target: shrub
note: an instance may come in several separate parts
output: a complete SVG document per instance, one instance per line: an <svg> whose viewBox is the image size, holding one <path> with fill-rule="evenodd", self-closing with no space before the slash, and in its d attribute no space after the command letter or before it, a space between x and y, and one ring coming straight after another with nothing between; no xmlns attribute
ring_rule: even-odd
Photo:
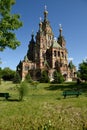
<svg viewBox="0 0 87 130"><path fill-rule="evenodd" d="M40 83L37 81L32 81L34 82L30 83L34 89L37 89L37 85Z"/></svg>
<svg viewBox="0 0 87 130"><path fill-rule="evenodd" d="M86 60L79 64L78 77L82 79L81 80L87 81L87 58Z"/></svg>
<svg viewBox="0 0 87 130"><path fill-rule="evenodd" d="M24 97L25 96L26 96L28 91L28 87L26 82L21 82L20 86L17 86L17 87L19 94L19 101L22 101Z"/></svg>
<svg viewBox="0 0 87 130"><path fill-rule="evenodd" d="M54 73L54 81L52 82L57 83L63 83L64 82L64 78L60 72L56 71Z"/></svg>
<svg viewBox="0 0 87 130"><path fill-rule="evenodd" d="M12 70L8 67L5 68L1 71L2 75L2 79L6 81L12 81L14 77L15 73L16 72Z"/></svg>
<svg viewBox="0 0 87 130"><path fill-rule="evenodd" d="M1 67L0 70L0 84L1 84L2 72Z"/></svg>
<svg viewBox="0 0 87 130"><path fill-rule="evenodd" d="M49 83L50 81L47 71L43 71L41 74L41 77L40 82L43 83Z"/></svg>
<svg viewBox="0 0 87 130"><path fill-rule="evenodd" d="M25 78L25 81L29 83L32 83L33 81L29 73L28 73Z"/></svg>
<svg viewBox="0 0 87 130"><path fill-rule="evenodd" d="M13 79L13 83L20 83L21 82L21 78L18 72L16 72Z"/></svg>

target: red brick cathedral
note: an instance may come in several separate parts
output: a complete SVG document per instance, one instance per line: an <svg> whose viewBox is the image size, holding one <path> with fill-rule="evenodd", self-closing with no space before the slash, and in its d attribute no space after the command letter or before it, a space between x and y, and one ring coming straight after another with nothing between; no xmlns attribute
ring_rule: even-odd
<svg viewBox="0 0 87 130"><path fill-rule="evenodd" d="M48 12L46 8L45 7L44 14L44 18L43 22L40 18L39 29L34 39L34 35L32 32L30 43L29 41L28 50L26 56L25 56L23 61L20 61L18 65L17 66L17 70L20 75L22 80L24 80L26 75L29 73L31 76L33 80L39 80L41 76L41 73L45 70L46 70L49 77L52 82L54 76L54 72L55 70L59 70L64 77L66 81L70 81L75 79L76 75L76 69L74 65L73 65L71 60L69 64L68 61L68 53L66 47L66 42L62 34L62 28L60 24L59 33L58 39L57 37L55 40L54 35L52 29L52 28L49 21L47 15L48 17Z"/></svg>

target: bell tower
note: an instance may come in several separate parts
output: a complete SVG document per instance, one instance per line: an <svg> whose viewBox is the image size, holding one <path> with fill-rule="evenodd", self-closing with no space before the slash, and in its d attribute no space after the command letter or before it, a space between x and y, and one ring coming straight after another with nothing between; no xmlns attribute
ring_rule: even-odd
<svg viewBox="0 0 87 130"><path fill-rule="evenodd" d="M34 59L37 59L37 62L40 68L44 68L44 62L46 58L46 53L49 48L50 50L50 48L52 45L54 37L52 29L50 23L48 19L48 15L47 6L45 6L44 13L43 11L44 17L43 21L41 17L40 16L39 29L36 35L36 50L37 50L36 54L36 58Z"/></svg>
<svg viewBox="0 0 87 130"><path fill-rule="evenodd" d="M59 43L61 47L65 48L66 43L64 38L62 34L63 28L62 30L62 26L63 25L59 24L59 32L58 43Z"/></svg>

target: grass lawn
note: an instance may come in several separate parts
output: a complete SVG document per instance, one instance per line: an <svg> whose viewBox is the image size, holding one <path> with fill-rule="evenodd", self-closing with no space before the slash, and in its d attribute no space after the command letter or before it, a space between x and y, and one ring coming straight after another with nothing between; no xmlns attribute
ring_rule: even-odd
<svg viewBox="0 0 87 130"><path fill-rule="evenodd" d="M24 98L24 100L20 102L18 101L19 97L19 94L16 88L16 85L11 83L12 82L2 82L2 84L0 86L0 92L9 92L10 96L11 96L9 101L6 101L4 98L0 97L0 130L87 130L87 84L82 84L78 85L75 83L67 83L59 85L57 84L38 84L37 88L33 88L35 87L31 86L28 84L28 93ZM77 99L75 96L71 97L67 97L66 99L63 98L62 93L64 90L71 89L76 89L76 88L82 91L82 95L80 95Z"/></svg>

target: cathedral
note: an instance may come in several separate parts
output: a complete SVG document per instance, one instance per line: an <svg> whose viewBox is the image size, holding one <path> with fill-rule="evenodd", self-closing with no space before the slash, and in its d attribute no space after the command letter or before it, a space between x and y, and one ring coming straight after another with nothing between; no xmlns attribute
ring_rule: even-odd
<svg viewBox="0 0 87 130"><path fill-rule="evenodd" d="M17 66L17 72L20 74L22 81L24 80L26 75L29 73L33 80L39 80L41 76L41 73L45 70L47 73L50 79L50 81L53 81L54 77L54 73L57 69L63 75L65 80L67 81L71 81L75 80L76 76L76 69L71 60L68 64L68 52L66 48L66 42L63 35L62 34L62 27L60 24L59 30L59 34L58 38L55 38L53 33L52 28L48 19L48 12L46 8L45 7L44 14L44 20L40 19L39 26L39 28L37 32L35 38L33 33L32 33L30 42L29 43L27 53L25 56L23 61L20 61L18 65Z"/></svg>

